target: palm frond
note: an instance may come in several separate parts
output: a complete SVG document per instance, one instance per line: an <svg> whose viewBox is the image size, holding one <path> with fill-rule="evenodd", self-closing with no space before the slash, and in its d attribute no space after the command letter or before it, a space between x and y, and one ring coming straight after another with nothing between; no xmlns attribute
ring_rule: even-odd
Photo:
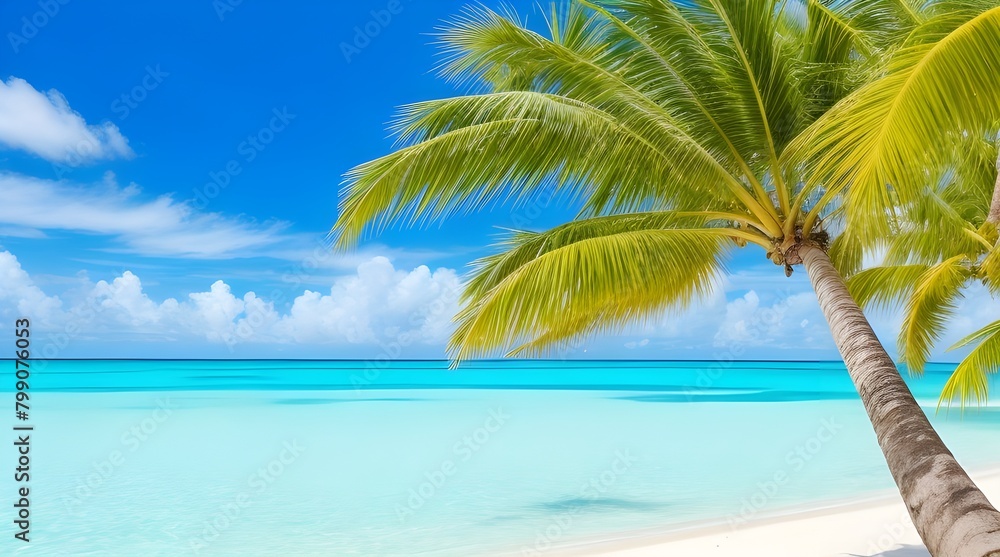
<svg viewBox="0 0 1000 557"><path fill-rule="evenodd" d="M930 267L926 265L903 265L897 266L873 267L860 272L849 278L847 284L851 295L862 308L868 308L885 311L891 311L902 307L913 292L920 279Z"/></svg>
<svg viewBox="0 0 1000 557"><path fill-rule="evenodd" d="M481 208L503 197L518 202L549 183L582 198L584 202L617 209L686 207L695 210L736 204L724 184L733 179L696 145L665 133L637 132L602 111L578 101L550 94L517 91L427 102L405 107L396 128L404 141L415 143L349 171L336 229L341 246L356 241L370 222L379 227L404 217L439 220L457 212Z"/></svg>
<svg viewBox="0 0 1000 557"><path fill-rule="evenodd" d="M620 70L637 82L655 82L658 86L644 88L657 104L681 116L693 134L707 144L716 144L718 150L732 152L732 161L748 180L756 181L756 170L750 167L761 147L760 138L750 131L754 129L752 121L741 107L741 101L729 85L730 81L718 55L694 26L686 20L676 3L656 0L614 0L601 2L583 2L604 14L619 29L618 40L612 42L616 58L625 61Z"/></svg>
<svg viewBox="0 0 1000 557"><path fill-rule="evenodd" d="M610 21L596 26L604 47L575 49L582 41L573 41L569 44L556 43L485 8L469 8L463 17L445 29L441 35L447 57L441 73L451 80L481 80L492 84L497 91L511 86L500 78L509 75L518 76L516 86L580 101L611 115L626 125L639 127L677 138L697 148L706 162L711 162L729 175L723 182L765 225L773 234L781 235L774 208L754 196L747 185L731 175L739 172L739 166L725 142L706 125L703 113L690 110L690 96L683 92L684 86L641 48L627 48L626 44L638 47L633 39L623 33ZM600 196L593 196L596 205L588 206L589 214L601 213ZM711 76L711 65L706 65L702 75Z"/></svg>
<svg viewBox="0 0 1000 557"><path fill-rule="evenodd" d="M890 0L890 3L902 14L904 18L909 20L912 24L920 24L927 18L927 11L924 9L927 3L922 0Z"/></svg>
<svg viewBox="0 0 1000 557"><path fill-rule="evenodd" d="M951 350L978 343L968 356L962 360L945 385L940 398L939 406L943 403L951 404L958 398L963 410L968 402L975 402L981 405L987 401L989 392L989 383L988 376L1000 370L1000 321L996 321L963 339L954 345Z"/></svg>
<svg viewBox="0 0 1000 557"><path fill-rule="evenodd" d="M912 295L907 303L902 326L899 336L899 348L902 359L911 373L916 374L922 373L934 343L940 337L945 325L956 309L956 300L962 297L961 288L971 275L964 254L951 258L929 268L918 278Z"/></svg>
<svg viewBox="0 0 1000 557"><path fill-rule="evenodd" d="M1000 244L994 239L995 244L993 248L983 259L979 268L981 278L986 287L994 294L1000 294ZM986 227L992 227L994 238L996 235L996 228L991 222L983 226Z"/></svg>
<svg viewBox="0 0 1000 557"><path fill-rule="evenodd" d="M993 133L986 136L973 136L963 137L955 145L957 150L953 175L946 176L947 183L942 195L960 216L964 220L977 228L986 222L997 181L1000 165L998 159L998 152L1000 145Z"/></svg>
<svg viewBox="0 0 1000 557"><path fill-rule="evenodd" d="M727 248L735 245L732 239L735 230L724 228L670 228L681 223L675 217L652 215L619 215L573 222L543 233L516 232L504 245L507 251L477 263L466 293L465 306L457 318L458 327L448 347L453 359L464 359L489 355L497 349L519 350L519 354L538 354L558 343L584 333L605 330L660 315L667 309L680 309L711 290L714 278L722 271L722 258Z"/></svg>
<svg viewBox="0 0 1000 557"><path fill-rule="evenodd" d="M860 236L855 229L847 228L835 237L831 245L829 254L832 262L839 272L845 277L849 277L862 270L865 253L883 240Z"/></svg>
<svg viewBox="0 0 1000 557"><path fill-rule="evenodd" d="M934 264L957 254L961 255L973 262L983 250L982 237L969 226L941 227L936 229L922 230L907 226L907 230L895 232L887 247L884 264L889 265Z"/></svg>
<svg viewBox="0 0 1000 557"><path fill-rule="evenodd" d="M785 215L790 215L792 193L785 182L780 165L779 156L787 144L806 126L804 97L792 70L795 63L793 52L780 32L778 3L774 0L705 0L705 7L699 15L697 9L689 12L714 29L706 38L720 53L720 59L728 62L728 74L734 91L740 94L747 113L755 115L755 134L763 143L760 151L772 182L778 206Z"/></svg>
<svg viewBox="0 0 1000 557"><path fill-rule="evenodd" d="M923 23L911 35L907 46L897 51L891 58L882 77L850 94L800 136L789 151L791 159L812 161L810 187L826 186L823 202L842 197L849 226L859 227L865 235L885 235L894 216L886 211L895 205L912 203L922 192L926 169L939 169L948 166L952 153L950 143L941 139L963 132L975 134L1000 118L1000 7L981 13L964 11L935 16ZM818 205L805 221L810 225L822 209Z"/></svg>
<svg viewBox="0 0 1000 557"><path fill-rule="evenodd" d="M965 254L971 262L978 260L994 243L983 228L997 171L995 169L996 147L984 139L971 136L954 141L952 163L934 173L927 171L923 193L911 203L899 205L893 209L895 220L891 234L885 237L860 235L849 227L844 236L854 236L862 239L855 255L886 249L882 265L935 264L954 255ZM856 272L856 268L845 268L847 275Z"/></svg>
<svg viewBox="0 0 1000 557"><path fill-rule="evenodd" d="M959 254L964 255L971 261L975 261L989 246L970 221L974 214L982 211L981 204L969 208L970 195L960 195L959 188L969 188L970 184L965 183L942 192L926 190L925 195L911 205L900 209L903 221L889 242L885 260L887 264L927 263L932 264Z"/></svg>
<svg viewBox="0 0 1000 557"><path fill-rule="evenodd" d="M776 166L778 156L790 140L800 132L804 123L803 117L802 92L792 70L795 63L794 54L779 32L779 3L775 0L704 0L705 10L688 12L706 27L710 26L712 30L705 38L720 54L719 58L728 64L728 75L734 88L741 96L748 112L755 115L758 127L757 135L763 143L760 152L769 154L769 159Z"/></svg>
<svg viewBox="0 0 1000 557"><path fill-rule="evenodd" d="M854 24L850 10L864 3L850 2L828 5L820 0L806 0L808 29L804 35L804 62L809 65L809 71L803 72L802 80L809 102L808 108L812 120L821 115L847 94L854 84L850 78L851 71L857 58L868 56L872 48L866 35Z"/></svg>
<svg viewBox="0 0 1000 557"><path fill-rule="evenodd" d="M495 246L501 251L474 262L472 277L466 283L462 301L468 301L484 297L510 274L544 253L587 239L624 232L640 230L686 230L708 228L767 247L768 238L731 227L733 222L725 220L725 216L707 212L681 213L664 211L641 213L630 213L572 221L545 232L532 232L520 230L509 230L505 240Z"/></svg>

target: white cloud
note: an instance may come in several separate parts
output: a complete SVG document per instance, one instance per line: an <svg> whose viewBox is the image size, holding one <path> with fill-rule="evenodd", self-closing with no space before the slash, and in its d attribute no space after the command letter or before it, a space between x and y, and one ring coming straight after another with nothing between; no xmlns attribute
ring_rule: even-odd
<svg viewBox="0 0 1000 557"><path fill-rule="evenodd" d="M764 302L755 290L750 290L743 296L727 303L724 316L713 339L716 347L730 347L736 345L747 347L764 347L777 350L786 349L827 350L835 356L836 350L826 320L819 307L814 291L782 292L772 301ZM954 343L996 319L1000 312L1000 301L992 297L987 289L980 284L974 282L964 290L955 313L948 322L942 335L932 351L931 361L954 361L964 356L969 349L952 352L946 350ZM902 310L890 312L867 311L866 315L874 330L891 356L897 357L897 339L903 320Z"/></svg>
<svg viewBox="0 0 1000 557"><path fill-rule="evenodd" d="M97 125L89 125L80 114L71 109L65 97L54 89L44 93L37 90L23 79L11 77L6 82L0 81L0 142L11 148L25 150L52 162L74 166L96 160L134 156L127 140L113 123L107 122Z"/></svg>
<svg viewBox="0 0 1000 557"><path fill-rule="evenodd" d="M427 266L420 266L409 272L397 270L385 257L376 257L358 267L357 275L340 279L332 287L328 295L307 291L295 299L290 311L275 327L281 337L304 343L321 342L325 339L338 338L354 344L377 343L404 336L408 342L425 343L444 340L451 331L451 318L457 310L460 282L456 273L449 269L440 269L432 273Z"/></svg>
<svg viewBox="0 0 1000 557"><path fill-rule="evenodd" d="M289 309L283 315L275 306L275 301L261 298L254 291L237 296L228 284L218 279L207 291L192 293L180 300L172 297L157 303L145 292L139 277L128 270L112 280L88 284L75 299L65 302L40 290L10 252L0 252L0 314L8 318L17 315L31 316L43 329L62 332L72 321L74 330L86 331L87 337L103 340L142 337L148 340L201 339L212 343L232 346L267 343L307 345L363 345L384 350L391 345L443 345L451 331L451 318L457 310L460 281L454 270L441 268L433 272L424 265L408 271L396 269L385 257L376 257L358 267L355 273L336 279L327 295L306 290L294 298Z"/></svg>
<svg viewBox="0 0 1000 557"><path fill-rule="evenodd" d="M42 239L47 237L42 231L36 229L20 227L6 227L0 226L0 238L5 237L37 239Z"/></svg>
<svg viewBox="0 0 1000 557"><path fill-rule="evenodd" d="M206 290L163 300L151 299L138 275L128 270L115 277L94 283L81 274L70 289L57 295L43 291L10 252L0 251L0 316L8 326L14 316L29 316L40 331L64 332L73 323L78 348L91 341L172 341L186 351L195 346L214 346L217 355L231 355L227 347L237 350L258 346L286 347L301 354L302 347L333 347L339 356L374 357L383 353L396 358L408 348L426 347L421 354L444 357L443 349L453 326L451 319L458 309L460 279L452 268L432 271L425 266L399 270L386 257L374 257L357 266L355 271L332 279L324 292L299 288L295 291L235 292L228 283L217 279ZM645 357L748 358L804 358L810 353L836 359L836 352L826 324L812 291L781 293L757 288L728 301L721 290L682 316L665 316L664 320L634 327L625 335L588 339L579 355L592 354L613 358L627 352ZM931 359L951 362L965 354L944 352L957 339L996 319L998 304L983 287L971 286ZM894 354L900 316L874 314L871 321L890 354ZM73 347L61 356L72 357Z"/></svg>
<svg viewBox="0 0 1000 557"><path fill-rule="evenodd" d="M0 189L4 194L4 201L0 205L0 224L22 230L63 230L116 237L123 245L123 251L144 255L201 258L222 258L246 255L258 255L261 248L270 247L288 238L281 235L287 224L278 222L265 224L197 211L188 204L179 202L168 196L151 199L144 198L139 187L134 184L122 188L116 183L113 174L108 172L103 183L80 186L0 172Z"/></svg>
<svg viewBox="0 0 1000 557"><path fill-rule="evenodd" d="M721 347L737 344L745 346L767 346L777 348L811 348L826 349L833 348L833 342L817 303L815 295L811 292L802 292L783 296L769 303L763 303L755 290L750 290L742 297L729 302L726 307L725 316L714 337L714 346Z"/></svg>
<svg viewBox="0 0 1000 557"><path fill-rule="evenodd" d="M127 270L123 275L115 279L110 283L103 280L94 285L88 296L89 305L108 315L112 315L128 326L137 327L159 323L166 314L172 313L171 310L176 308L175 301L169 300L158 306L143 291L139 277Z"/></svg>
<svg viewBox="0 0 1000 557"><path fill-rule="evenodd" d="M9 252L0 252L0 315L4 316L5 321L27 317L38 324L51 326L57 324L62 317L61 309L62 303L58 297L46 295L22 268L18 260Z"/></svg>
<svg viewBox="0 0 1000 557"><path fill-rule="evenodd" d="M639 341L631 341L624 344L624 347L630 350L633 350L637 348L642 348L648 346L650 342L650 338L645 338Z"/></svg>

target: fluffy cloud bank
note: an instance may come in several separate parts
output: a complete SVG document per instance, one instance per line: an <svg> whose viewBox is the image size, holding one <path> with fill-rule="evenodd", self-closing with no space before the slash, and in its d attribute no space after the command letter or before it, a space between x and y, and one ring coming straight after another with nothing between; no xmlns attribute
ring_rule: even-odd
<svg viewBox="0 0 1000 557"><path fill-rule="evenodd" d="M722 347L738 344L746 346L769 346L777 349L788 348L835 348L832 339L814 294L810 292L801 292L785 296L770 303L763 303L755 290L750 290L743 296L728 303L725 310L725 316L714 337L715 346Z"/></svg>
<svg viewBox="0 0 1000 557"><path fill-rule="evenodd" d="M839 358L825 318L820 309L815 295L811 290L794 292L780 291L766 302L756 290L749 290L741 297L726 303L725 316L719 325L714 338L714 345L719 348L737 346L750 350L763 348L775 358L780 357L780 351L793 349L828 350L832 358ZM951 352L946 350L961 339L996 319L999 304L981 284L973 284L964 290L964 297L959 300L956 313L950 320L932 352L932 361L956 361L967 353L968 349ZM892 311L866 311L870 323L889 353L896 357L897 338L903 319L902 310Z"/></svg>
<svg viewBox="0 0 1000 557"><path fill-rule="evenodd" d="M65 97L54 89L44 93L37 90L23 79L11 77L6 82L0 81L0 142L10 148L27 151L54 163L73 165L99 160L134 156L127 140L113 123L107 122L97 125L89 125L80 114L71 109Z"/></svg>
<svg viewBox="0 0 1000 557"><path fill-rule="evenodd" d="M72 357L72 344L96 340L138 340L149 342L201 340L235 349L249 344L363 345L376 348L394 343L406 345L443 345L451 329L451 317L457 309L460 280L450 268L432 271L423 265L409 271L396 269L388 259L378 256L359 266L356 273L335 279L328 293L307 290L285 297L280 291L269 293L279 300L264 298L251 291L240 295L220 279L206 291L193 293L184 298L155 301L144 291L140 278L129 270L109 281L89 282L61 297L42 292L11 252L0 252L0 313L5 323L16 317L29 316L39 331L65 336L70 348L58 356ZM277 302L288 301L282 308Z"/></svg>
<svg viewBox="0 0 1000 557"><path fill-rule="evenodd" d="M220 279L205 290L159 301L149 297L139 276L130 271L95 283L81 276L76 286L57 295L43 291L11 252L0 251L0 330L7 328L19 317L30 317L41 336L62 337L57 352L45 357L118 357L133 344L143 357L239 356L252 349L255 356L335 357L442 357L459 301L461 282L454 269L398 268L381 255L364 261L352 272L332 278L322 291L291 286L258 292L238 292ZM734 291L729 287L730 298L721 289L692 311L612 335L589 339L571 351L575 357L619 357L701 359L729 357L748 359L838 358L829 331L812 292L793 288L777 295L773 288ZM961 355L944 352L953 342L996 318L996 303L985 289L972 287L934 354L936 360L954 360ZM894 352L899 315L873 315L871 321L890 352ZM80 349L99 344L104 348L86 353Z"/></svg>

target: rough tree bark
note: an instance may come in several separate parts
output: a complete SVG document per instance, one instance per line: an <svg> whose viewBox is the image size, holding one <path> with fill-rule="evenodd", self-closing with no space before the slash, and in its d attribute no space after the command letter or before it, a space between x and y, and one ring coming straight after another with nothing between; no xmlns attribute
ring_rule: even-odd
<svg viewBox="0 0 1000 557"><path fill-rule="evenodd" d="M891 472L921 538L934 557L1000 557L1000 515L956 460L937 434L870 326L862 311L850 295L842 278L823 249L805 244L799 251L839 350L866 409Z"/></svg>

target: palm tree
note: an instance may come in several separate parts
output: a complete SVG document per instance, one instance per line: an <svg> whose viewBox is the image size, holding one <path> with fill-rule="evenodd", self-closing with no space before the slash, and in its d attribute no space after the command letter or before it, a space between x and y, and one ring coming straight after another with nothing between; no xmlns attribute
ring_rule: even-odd
<svg viewBox="0 0 1000 557"><path fill-rule="evenodd" d="M1000 223L1000 159L993 141L972 137L960 142L961 153L956 153L956 164L928 185L925 195L904 210L900 228L885 242L875 242L869 249L884 249L884 264L860 272L848 280L849 290L861 306L882 309L903 309L904 317L898 339L900 353L910 373L921 374L933 346L939 340L946 324L956 311L956 301L972 283L981 282L994 297L1000 297L1000 243L997 236ZM1000 371L1000 321L995 321L956 343L952 348L975 346L957 367L943 389L941 402L950 404L958 398L963 408L968 402L986 403L989 388L988 375Z"/></svg>
<svg viewBox="0 0 1000 557"><path fill-rule="evenodd" d="M522 204L550 186L582 208L578 219L544 232L513 231L498 253L476 262L448 350L456 361L508 350L510 355L535 355L573 338L683 308L707 291L731 250L756 244L787 274L804 264L836 342L871 420L887 462L920 535L934 556L1000 556L1000 516L942 443L848 291L838 269L854 272L870 239L891 234L896 207L920 198L925 172L946 166L953 151L942 146L1000 117L1000 10L980 0L582 0L552 8L545 35L532 31L514 16L471 7L441 30L444 77L472 86L472 95L407 105L393 127L401 143L395 152L350 170L334 232L341 248L393 222L424 222L501 203Z"/></svg>

